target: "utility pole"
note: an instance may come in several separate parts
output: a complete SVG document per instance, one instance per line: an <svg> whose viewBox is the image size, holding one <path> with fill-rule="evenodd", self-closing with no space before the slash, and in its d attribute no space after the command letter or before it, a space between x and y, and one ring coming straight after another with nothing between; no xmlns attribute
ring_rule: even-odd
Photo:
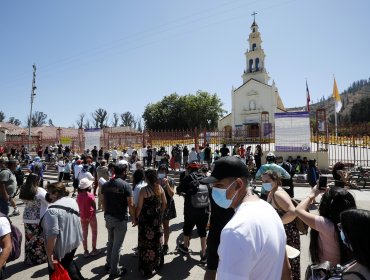
<svg viewBox="0 0 370 280"><path fill-rule="evenodd" d="M30 149L31 135L31 130L32 116L32 112L34 97L36 95L35 90L38 88L35 86L36 72L36 66L37 65L33 64L33 74L32 87L31 91L30 108L29 124L28 131L28 153L30 153Z"/></svg>

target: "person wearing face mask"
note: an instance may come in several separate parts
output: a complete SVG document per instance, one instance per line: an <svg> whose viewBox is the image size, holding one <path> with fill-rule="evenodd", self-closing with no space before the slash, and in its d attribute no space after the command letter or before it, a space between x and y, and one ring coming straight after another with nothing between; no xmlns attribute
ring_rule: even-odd
<svg viewBox="0 0 370 280"><path fill-rule="evenodd" d="M79 208L76 201L68 196L68 192L64 184L60 182L49 184L46 187L47 191L46 200L50 202L51 204L45 213L40 222L42 226L45 240L45 245L48 262L48 266L49 276L51 276L54 270L54 263L58 260L67 271L72 280L80 280L85 279L81 274L79 269L73 259L76 251L83 239L80 219L79 214Z"/></svg>
<svg viewBox="0 0 370 280"><path fill-rule="evenodd" d="M205 185L201 186L199 181L207 176L200 170L201 166L199 163L192 163L188 166L189 174L182 179L176 191L184 196L184 219L183 232L184 238L183 243L179 245L178 249L185 254L189 254L189 245L192 231L195 225L196 226L201 243L201 262L205 264L207 259L206 254L206 238L207 234L206 229L209 216L209 212L208 187ZM196 203L196 197L199 190L199 197L202 197L202 203Z"/></svg>
<svg viewBox="0 0 370 280"><path fill-rule="evenodd" d="M311 228L310 233L310 243L309 247L310 257L313 264L319 264L328 261L333 264L344 264L349 261L348 251L344 244L340 240L338 225L340 221L340 215L343 211L356 208L356 202L352 194L340 187L331 187L321 191L316 185L307 197L303 199L296 207L296 215ZM319 206L319 215L311 213L307 210L312 201L320 194L322 195Z"/></svg>
<svg viewBox="0 0 370 280"><path fill-rule="evenodd" d="M166 254L168 253L168 243L170 232L169 221L177 217L175 203L173 196L175 192L175 180L168 176L168 169L166 165L160 165L158 169L158 175L159 183L163 189L166 197L167 205L163 213L163 229L164 237L163 248L163 253Z"/></svg>
<svg viewBox="0 0 370 280"><path fill-rule="evenodd" d="M287 237L287 245L288 245L300 251L300 235L299 231L295 222L296 215L295 214L295 208L292 202L290 197L285 190L281 188L281 182L278 174L268 169L262 176L262 187L268 195L267 198L267 202L271 204L274 208L282 220ZM292 270L292 280L300 280L300 260L299 256L293 259L289 259Z"/></svg>
<svg viewBox="0 0 370 280"><path fill-rule="evenodd" d="M255 176L255 179L261 179L262 174L269 170L271 170L275 172L283 179L290 179L291 177L289 173L282 167L278 165L275 163L276 159L276 158L274 154L275 153L269 152L266 157L266 159L267 163L262 165L258 170ZM262 189L261 192L261 198L266 199L266 195L267 195L264 189Z"/></svg>
<svg viewBox="0 0 370 280"><path fill-rule="evenodd" d="M280 218L271 205L255 196L248 188L248 180L249 174L246 165L236 158L228 156L216 161L214 168L210 176L200 182L211 184L212 190L212 196L216 204L223 208L232 208L236 209L234 215L221 232L220 244L218 248L219 262L217 270L217 279L257 279L261 280L274 279L280 279L282 275L284 261L286 256L286 235Z"/></svg>
<svg viewBox="0 0 370 280"><path fill-rule="evenodd" d="M340 223L338 227L340 231L340 236L342 241L352 253L354 260L347 264L343 274L343 279L347 280L358 279L370 279L370 256L369 252L370 248L370 211L359 209L344 210L340 215Z"/></svg>

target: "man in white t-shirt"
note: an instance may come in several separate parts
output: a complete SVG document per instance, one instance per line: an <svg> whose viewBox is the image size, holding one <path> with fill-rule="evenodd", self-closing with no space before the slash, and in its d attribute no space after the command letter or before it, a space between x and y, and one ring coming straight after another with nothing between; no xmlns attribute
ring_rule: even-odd
<svg viewBox="0 0 370 280"><path fill-rule="evenodd" d="M7 260L10 254L12 249L11 236L11 229L9 221L6 217L2 216L0 216L0 279L4 279L3 276L3 270L5 266Z"/></svg>
<svg viewBox="0 0 370 280"><path fill-rule="evenodd" d="M116 147L114 147L114 149L112 151L112 157L114 164L117 160L118 156L118 151Z"/></svg>
<svg viewBox="0 0 370 280"><path fill-rule="evenodd" d="M216 161L214 168L210 176L200 182L212 184L212 197L216 204L224 208L232 208L236 209L233 217L222 230L218 248L219 262L217 270L217 279L249 280L270 280L281 279L286 249L286 234L281 220L276 211L271 205L252 194L248 187L248 171L246 165L236 157L226 156Z"/></svg>
<svg viewBox="0 0 370 280"><path fill-rule="evenodd" d="M147 152L147 148L144 146L141 150L143 162L145 167L146 164L147 158L148 157Z"/></svg>

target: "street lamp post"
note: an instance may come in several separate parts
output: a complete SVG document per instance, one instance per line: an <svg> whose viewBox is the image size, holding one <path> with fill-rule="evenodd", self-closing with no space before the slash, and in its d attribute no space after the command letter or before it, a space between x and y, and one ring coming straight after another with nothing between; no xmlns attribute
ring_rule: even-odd
<svg viewBox="0 0 370 280"><path fill-rule="evenodd" d="M28 151L30 154L30 150L31 134L31 130L32 114L32 110L34 98L35 94L36 96L35 90L38 88L35 86L36 72L36 66L37 65L33 64L33 74L32 87L31 92L30 109L29 123L28 132Z"/></svg>

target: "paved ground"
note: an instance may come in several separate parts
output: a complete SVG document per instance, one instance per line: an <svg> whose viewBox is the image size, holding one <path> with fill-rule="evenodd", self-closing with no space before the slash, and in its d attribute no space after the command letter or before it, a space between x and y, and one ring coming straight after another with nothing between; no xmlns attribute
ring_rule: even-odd
<svg viewBox="0 0 370 280"><path fill-rule="evenodd" d="M184 257L175 250L177 242L182 239L183 205L183 198L175 195L175 200L177 212L177 218L171 221L171 228L172 232L170 236L169 249L169 253L165 258L165 264L160 273L151 279L202 279L204 274L204 266L199 263L200 257L199 253L200 249L200 243L198 238L191 241L190 249L192 250L189 257ZM30 279L48 279L47 274L46 264L33 267L28 267L23 264L23 255L16 261L8 263L6 272L9 279L19 280ZM105 252L94 258L84 258L82 245L77 250L76 257L77 263L81 268L82 274L88 279L107 279L108 275L104 274ZM132 255L132 248L136 246L137 240L137 228L129 225L127 234L124 243L124 255L120 262L129 270L124 279L140 279L141 277L137 270L137 263L138 259ZM107 233L104 224L103 213L97 213L98 223L98 248L106 249ZM359 208L364 208L370 210L370 190L360 192L358 191L353 191L358 203ZM305 270L309 263L308 254L308 236L301 236L301 270ZM308 194L310 189L306 187L297 187L295 191L297 199L303 198ZM22 216L19 216L10 218L23 232ZM24 206L20 205L21 214ZM89 237L89 245L91 241Z"/></svg>

